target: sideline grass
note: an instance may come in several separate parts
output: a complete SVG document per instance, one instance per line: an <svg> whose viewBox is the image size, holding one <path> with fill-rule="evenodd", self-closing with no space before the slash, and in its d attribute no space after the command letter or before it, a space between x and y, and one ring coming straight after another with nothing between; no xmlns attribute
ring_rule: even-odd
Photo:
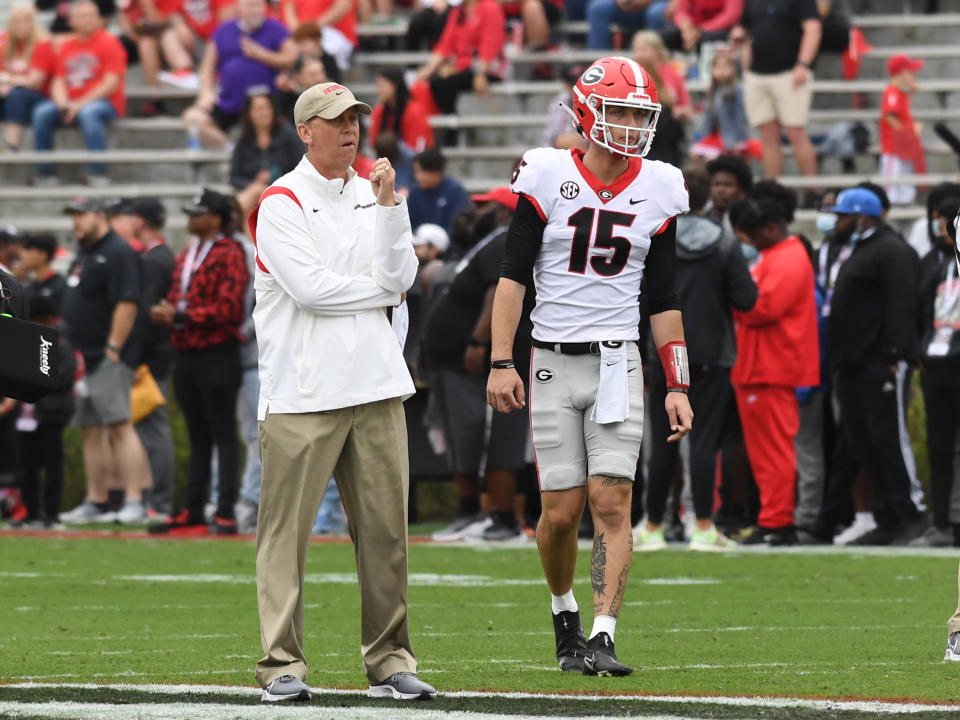
<svg viewBox="0 0 960 720"><path fill-rule="evenodd" d="M946 620L956 603L957 554L929 557L755 553L702 555L681 551L636 555L617 637L617 653L636 668L633 676L621 679L588 678L562 673L555 668L546 597L535 548L488 551L417 544L411 547L411 632L424 677L443 690L513 690L533 692L581 692L889 698L960 702L960 666L942 663ZM0 676L5 682L102 683L205 683L250 685L259 647L252 544L245 542L57 539L0 538L0 592L5 620L0 636ZM352 547L340 544L317 544L309 549L306 640L311 685L335 688L364 687L359 655L359 595L354 581ZM591 607L586 554L582 553L575 593L584 609ZM11 699L12 688L0 688L0 699Z"/></svg>

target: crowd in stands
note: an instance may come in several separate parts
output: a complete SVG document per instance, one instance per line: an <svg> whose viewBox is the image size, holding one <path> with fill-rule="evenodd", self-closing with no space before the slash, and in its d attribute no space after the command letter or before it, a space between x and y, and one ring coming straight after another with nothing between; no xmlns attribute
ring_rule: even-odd
<svg viewBox="0 0 960 720"><path fill-rule="evenodd" d="M747 543L960 544L949 510L960 403L960 281L952 258L960 185L944 184L929 192L926 215L904 236L885 219L892 203L913 203L910 185L797 194L772 180L755 181L750 162L758 161L768 179L783 173L782 135L792 145L800 174L816 175L819 158L806 129L817 49L844 52L850 17L840 2L771 0L762 5L744 0L522 0L433 0L414 7L405 47L432 51L421 68L380 68L374 77L377 101L355 169L369 173L370 157L388 156L397 169L397 189L407 200L421 272L407 299L412 319L405 354L419 388L430 396L425 419L432 448L446 457L459 497L457 517L437 538L509 539L528 531L537 514L535 477L525 415L491 415L484 401L493 293L516 198L505 185L473 198L447 169L443 146L457 141L456 132L433 132L430 115L455 113L460 93L488 94L491 84L508 78L509 27L523 27L522 43L530 50L553 49L551 28L563 18L589 20L586 47L600 51L617 42L654 77L663 107L650 157L683 167L692 209L677 226L678 279L693 377L694 434L678 448L665 442L662 370L643 340L650 414L633 497L636 549L656 550L672 539L716 528ZM245 224L265 188L300 162L303 148L292 122L294 101L305 88L342 77L358 44L357 21L390 17L390 1L133 0L123 5L77 0L45 31L31 5L15 5L0 43L0 94L4 150L17 152L30 125L37 150L53 149L55 129L76 124L89 150L105 149L110 122L126 113L126 68L139 61L147 85L172 84L198 92L182 116L190 147L230 148L229 196L208 189L184 207L191 242L177 255L165 241L166 210L157 198L80 199L68 206L78 250L64 279L54 270L65 251L52 236L0 231L0 265L25 283L33 320L63 325L66 349L62 392L35 405L0 402L0 445L19 449L0 458L24 492L16 523L29 527L104 521L150 524L154 532L254 531L259 491L256 414L259 386L252 312L255 257ZM923 148L908 105L923 63L901 55L891 58L879 122L883 172L891 176L923 172ZM71 419L82 427L87 496L79 506L61 515L62 433ZM926 408L930 487L925 499L906 429L911 374L919 369ZM558 74L564 88L551 103L541 143L578 151L586 146L561 108L586 65L569 65ZM186 494L174 508L174 456L167 403L173 395L185 416L190 449ZM821 208L814 237L791 231L799 206ZM709 91L696 109L685 83L699 67L709 71ZM529 358L531 291L514 354L519 367ZM327 531L343 522L332 493L316 526ZM133 386L134 416L117 417L112 397ZM104 164L91 163L86 181L95 187L109 184ZM35 184L57 182L53 164L38 166ZM702 63L677 63L675 53L702 53ZM166 113L162 100L143 107L144 114ZM119 36L105 29L115 14Z"/></svg>

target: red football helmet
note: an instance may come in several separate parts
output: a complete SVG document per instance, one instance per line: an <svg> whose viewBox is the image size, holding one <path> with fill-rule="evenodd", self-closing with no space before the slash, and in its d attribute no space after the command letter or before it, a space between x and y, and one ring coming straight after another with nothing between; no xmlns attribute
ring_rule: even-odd
<svg viewBox="0 0 960 720"><path fill-rule="evenodd" d="M573 89L573 115L579 131L590 141L620 155L643 157L649 152L661 110L655 85L649 74L634 60L618 56L603 58L595 62L580 76ZM624 113L635 109L643 110L641 125L624 124ZM623 131L623 137L615 138L612 131Z"/></svg>

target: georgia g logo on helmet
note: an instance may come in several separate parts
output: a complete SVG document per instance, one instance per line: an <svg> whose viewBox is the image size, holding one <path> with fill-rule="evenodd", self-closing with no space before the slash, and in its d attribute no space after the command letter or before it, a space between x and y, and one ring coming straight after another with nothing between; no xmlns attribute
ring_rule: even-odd
<svg viewBox="0 0 960 720"><path fill-rule="evenodd" d="M648 72L636 62L628 58L616 56L599 59L583 73L573 88L573 114L578 128L588 140L612 152L629 157L644 157L650 151L661 109L655 85Z"/></svg>

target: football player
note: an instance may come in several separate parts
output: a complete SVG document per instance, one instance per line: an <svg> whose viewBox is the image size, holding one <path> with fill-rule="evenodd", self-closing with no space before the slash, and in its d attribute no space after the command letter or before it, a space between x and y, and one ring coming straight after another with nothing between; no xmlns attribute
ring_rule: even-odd
<svg viewBox="0 0 960 720"><path fill-rule="evenodd" d="M614 654L614 636L632 554L631 493L643 432L643 382L638 344L640 316L638 301L643 276L647 278L651 331L667 376L666 410L672 434L667 439L675 442L690 431L693 415L687 397L689 372L678 297L675 293L675 216L688 212L688 194L679 168L643 159L652 145L661 108L651 76L633 60L612 56L593 63L575 82L571 114L576 128L589 143L587 151L540 148L527 151L513 174L512 189L521 196L510 228L493 310L491 368L487 391L489 403L504 413L525 406L524 387L511 354L527 282L531 275L536 289L530 386L530 415L543 510L537 531L537 542L552 601L557 660L563 670L593 675L627 676L633 670ZM577 551L577 532L585 501L589 501L595 525L591 570L595 622L587 640L572 590Z"/></svg>

